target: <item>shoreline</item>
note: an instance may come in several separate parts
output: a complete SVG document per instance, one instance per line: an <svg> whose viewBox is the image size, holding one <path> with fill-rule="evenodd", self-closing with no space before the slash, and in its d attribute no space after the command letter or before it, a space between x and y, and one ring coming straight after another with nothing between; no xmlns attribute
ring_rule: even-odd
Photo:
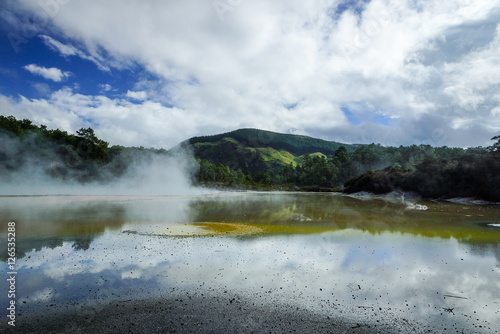
<svg viewBox="0 0 500 334"><path fill-rule="evenodd" d="M21 195L17 194L8 195L4 194L0 194L0 198L31 197L31 198L44 197L87 197L118 198L137 197L141 198L156 197L180 197L203 196L226 194L234 193L238 194L247 193L271 193L308 194L332 194L364 200L377 199L393 202L416 201L439 202L443 202L466 205L487 205L500 206L500 202L493 202L470 197L436 198L423 198L416 193L410 192L393 191L389 193L379 194L363 191L352 193L346 193L340 190L318 191L279 189L234 189L228 188L224 189L210 188L200 188L212 192L174 195L172 194L163 195L159 194L71 194L38 194L34 195L28 194Z"/></svg>

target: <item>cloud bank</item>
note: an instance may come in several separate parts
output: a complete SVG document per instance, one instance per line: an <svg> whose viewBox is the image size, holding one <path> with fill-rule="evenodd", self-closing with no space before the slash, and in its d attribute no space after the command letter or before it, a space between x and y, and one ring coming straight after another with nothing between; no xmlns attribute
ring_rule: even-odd
<svg viewBox="0 0 500 334"><path fill-rule="evenodd" d="M209 134L245 127L253 127L282 132L303 134L345 142L376 142L393 145L419 143L454 146L488 145L490 138L500 132L500 63L496 55L500 54L500 5L494 0L449 0L438 2L419 1L407 2L387 0L358 1L296 0L283 2L253 1L219 1L223 6L214 6L214 2L197 0L170 2L152 0L126 4L121 1L57 2L44 24L42 39L63 60L73 56L92 62L103 72L133 71L135 79L121 95L88 94L66 87L54 91L45 99L13 98L1 97L0 105L17 117L29 117L53 127L59 126L72 131L82 126L93 126L99 136L112 143L170 147L191 136ZM25 0L10 3L9 11L35 14L44 10L40 3Z"/></svg>

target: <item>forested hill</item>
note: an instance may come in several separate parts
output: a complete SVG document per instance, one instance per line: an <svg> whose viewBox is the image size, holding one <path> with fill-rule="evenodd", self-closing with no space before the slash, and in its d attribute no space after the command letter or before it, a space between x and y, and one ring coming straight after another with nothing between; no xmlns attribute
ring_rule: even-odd
<svg viewBox="0 0 500 334"><path fill-rule="evenodd" d="M353 152L362 145L356 144L346 144L314 138L306 136L280 133L250 128L246 128L216 135L195 137L189 139L189 143L193 145L195 144L212 143L218 142L225 138L231 138L248 147L259 148L267 147L277 150L285 150L294 155L300 156L307 152L309 153L318 152L327 156L332 155L342 146L346 148L348 153Z"/></svg>
<svg viewBox="0 0 500 334"><path fill-rule="evenodd" d="M238 179L237 183L241 183L241 175L247 175L246 179L251 183L264 184L281 184L287 182L289 178L284 174L303 164L305 160L317 159L315 161L326 162L328 158L332 158L342 146L342 153L351 154L364 145L355 145L343 144L305 136L278 133L269 131L254 129L240 129L234 131L215 135L191 138L185 142L192 147L196 158L200 161L200 181L227 183L232 184L234 180ZM221 165L228 167L227 171L223 172ZM332 176L327 174L328 181L332 180Z"/></svg>
<svg viewBox="0 0 500 334"><path fill-rule="evenodd" d="M201 184L216 184L233 187L258 186L272 186L319 191L344 187L345 192L367 191L377 193L383 193L397 190L415 192L426 198L473 197L494 201L500 201L500 162L498 153L500 149L500 137L492 138L499 141L490 147L472 147L467 149L452 147L433 147L429 145L417 145L393 147L378 144L358 145L349 145L326 141L309 137L283 134L253 129L243 129L218 135L193 138L189 140L199 164L197 179Z"/></svg>

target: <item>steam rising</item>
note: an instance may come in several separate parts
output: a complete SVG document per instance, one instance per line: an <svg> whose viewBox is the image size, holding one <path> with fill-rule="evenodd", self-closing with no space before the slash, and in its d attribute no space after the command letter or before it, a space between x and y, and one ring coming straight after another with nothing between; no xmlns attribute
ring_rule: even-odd
<svg viewBox="0 0 500 334"><path fill-rule="evenodd" d="M126 161L127 165L123 172L116 174L117 165L125 162L116 159L105 165L101 166L94 165L86 168L78 168L79 162L75 153L70 151L66 153L66 159L62 159L54 153L56 148L51 146L45 151L41 150L34 143L36 137L32 136L20 139L0 134L0 195L53 195L57 194L72 195L184 195L202 193L203 190L192 185L192 178L196 169L196 162L190 149L186 147L178 147L168 152L157 153L146 150L132 150L127 153ZM82 181L90 172L97 176L88 182Z"/></svg>

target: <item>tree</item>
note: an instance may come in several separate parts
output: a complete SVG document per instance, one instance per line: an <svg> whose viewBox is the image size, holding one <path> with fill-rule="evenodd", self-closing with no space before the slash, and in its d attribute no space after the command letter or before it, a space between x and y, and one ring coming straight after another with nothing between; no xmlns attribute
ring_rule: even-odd
<svg viewBox="0 0 500 334"><path fill-rule="evenodd" d="M79 153L86 155L92 158L101 160L103 161L107 159L108 155L108 143L96 137L93 129L89 127L88 129L82 128L76 132L77 134L82 140L79 141L78 146Z"/></svg>
<svg viewBox="0 0 500 334"><path fill-rule="evenodd" d="M0 116L0 129L3 129L7 131L11 132L16 135L20 135L22 134L22 130L19 120L18 122L14 116L10 116L6 117L4 116Z"/></svg>
<svg viewBox="0 0 500 334"><path fill-rule="evenodd" d="M31 120L27 119L23 119L20 123L21 128L25 131L31 130L35 130L38 128L34 125L33 125Z"/></svg>
<svg viewBox="0 0 500 334"><path fill-rule="evenodd" d="M90 128L84 129L86 128L82 128L78 130L77 131L77 135L97 145L99 140L95 135L95 134L93 129L89 127Z"/></svg>
<svg viewBox="0 0 500 334"><path fill-rule="evenodd" d="M500 152L500 135L494 137L490 140L497 140L497 142L487 148L491 153L499 154Z"/></svg>
<svg viewBox="0 0 500 334"><path fill-rule="evenodd" d="M303 165L302 163L303 168L307 170L311 168L312 162L311 157L309 152L305 152L303 156Z"/></svg>
<svg viewBox="0 0 500 334"><path fill-rule="evenodd" d="M337 158L340 163L343 164L347 163L349 159L347 153L347 149L344 147L346 146L340 146L338 150L335 152L334 157Z"/></svg>
<svg viewBox="0 0 500 334"><path fill-rule="evenodd" d="M281 175L282 177L282 181L285 183L294 182L295 180L295 169L292 162L290 162L290 164L285 166L282 171Z"/></svg>
<svg viewBox="0 0 500 334"><path fill-rule="evenodd" d="M217 181L224 184L228 184L230 185L232 183L231 172L228 166L223 165L219 163L216 167L215 172L216 170L216 181Z"/></svg>

